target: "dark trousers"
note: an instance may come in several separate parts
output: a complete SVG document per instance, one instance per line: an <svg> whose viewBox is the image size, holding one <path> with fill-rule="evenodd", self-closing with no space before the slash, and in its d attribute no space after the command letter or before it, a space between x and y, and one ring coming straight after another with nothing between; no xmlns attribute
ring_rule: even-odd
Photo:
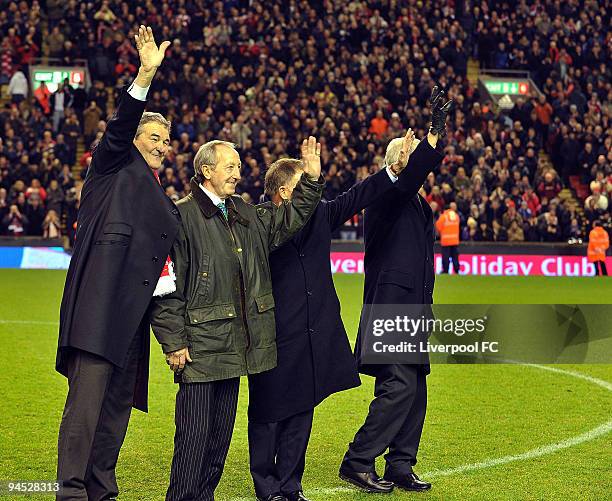
<svg viewBox="0 0 612 501"><path fill-rule="evenodd" d="M594 264L595 268L596 276L599 275L606 276L608 275L605 261L595 261Z"/></svg>
<svg viewBox="0 0 612 501"><path fill-rule="evenodd" d="M68 379L69 388L59 432L57 478L62 488L56 499L66 501L97 501L116 497L118 493L115 470L119 452L125 438L132 407L138 367L141 356L143 339L140 334L136 334L128 352L126 365L121 369L101 357L76 349L70 354Z"/></svg>
<svg viewBox="0 0 612 501"><path fill-rule="evenodd" d="M166 501L213 501L215 490L221 478L231 439L235 421L239 389L240 378L201 383L181 383L176 397L174 450L169 487L166 496Z"/></svg>
<svg viewBox="0 0 612 501"><path fill-rule="evenodd" d="M257 497L264 498L272 494L287 494L303 490L301 482L305 467L305 461L306 451L312 427L313 417L313 409L295 415L278 422L262 423L249 422L248 429L250 464L250 469L254 484Z"/></svg>
<svg viewBox="0 0 612 501"><path fill-rule="evenodd" d="M458 250L458 246L442 246L442 265L443 263L442 273L449 273L450 261L452 258L453 268L456 274L459 274L460 267L459 263Z"/></svg>
<svg viewBox="0 0 612 501"><path fill-rule="evenodd" d="M381 365L375 381L375 397L369 408L369 412L363 425L357 432L343 459L342 468L358 472L373 472L375 467L375 459L387 450L385 474L396 475L403 475L411 472L417 461L417 454L426 412L427 398L426 374L416 366L393 364L395 365Z"/></svg>

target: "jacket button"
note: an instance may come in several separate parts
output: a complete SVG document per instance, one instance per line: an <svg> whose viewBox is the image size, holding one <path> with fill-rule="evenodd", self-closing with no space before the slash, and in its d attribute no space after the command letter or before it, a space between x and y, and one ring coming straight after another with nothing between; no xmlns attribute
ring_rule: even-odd
<svg viewBox="0 0 612 501"><path fill-rule="evenodd" d="M310 291L307 291L307 295L310 296L314 295L313 294L312 291L308 290Z"/></svg>
<svg viewBox="0 0 612 501"><path fill-rule="evenodd" d="M236 251L240 253L241 251L242 253L242 248L237 248Z"/></svg>
<svg viewBox="0 0 612 501"><path fill-rule="evenodd" d="M162 233L161 236L162 239L167 239L167 235L168 236L166 233Z"/></svg>
<svg viewBox="0 0 612 501"><path fill-rule="evenodd" d="M143 283L144 286L148 286L149 285L149 281L148 280L144 280Z"/></svg>
<svg viewBox="0 0 612 501"><path fill-rule="evenodd" d="M299 257L304 258L305 256L305 254L304 253L300 253L299 256Z"/></svg>
<svg viewBox="0 0 612 501"><path fill-rule="evenodd" d="M202 272L202 276L205 277L209 276L208 275L208 273L206 272Z"/></svg>
<svg viewBox="0 0 612 501"><path fill-rule="evenodd" d="M179 213L178 209L173 209L172 212L172 214L177 215Z"/></svg>
<svg viewBox="0 0 612 501"><path fill-rule="evenodd" d="M315 329L309 328L308 331L309 334L314 334L315 331L313 330Z"/></svg>
<svg viewBox="0 0 612 501"><path fill-rule="evenodd" d="M231 311L229 314L228 312L228 317L233 317L234 315Z"/></svg>
<svg viewBox="0 0 612 501"><path fill-rule="evenodd" d="M158 262L158 258L157 256L153 256L152 259L153 262Z"/></svg>

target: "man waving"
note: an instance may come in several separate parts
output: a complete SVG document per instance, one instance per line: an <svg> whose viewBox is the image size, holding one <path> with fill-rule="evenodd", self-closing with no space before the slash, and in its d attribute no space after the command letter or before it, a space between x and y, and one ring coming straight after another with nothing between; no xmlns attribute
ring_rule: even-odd
<svg viewBox="0 0 612 501"><path fill-rule="evenodd" d="M141 26L135 38L141 64L135 82L121 94L119 105L94 153L83 188L74 249L62 299L56 369L68 378L69 390L59 431L57 476L61 489L57 499L84 500L110 500L118 495L115 471L118 455L125 436L132 406L147 411L149 327L147 312L152 295L173 291L172 266L167 260L171 244L178 230L180 218L178 211L166 196L157 179L157 172L169 147L170 123L159 113L144 113L146 94L170 42L156 45L151 28Z"/></svg>

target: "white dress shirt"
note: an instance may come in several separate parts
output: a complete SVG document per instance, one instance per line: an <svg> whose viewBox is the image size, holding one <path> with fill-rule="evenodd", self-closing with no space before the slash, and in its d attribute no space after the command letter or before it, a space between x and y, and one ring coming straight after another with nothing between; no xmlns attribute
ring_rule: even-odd
<svg viewBox="0 0 612 501"><path fill-rule="evenodd" d="M389 166L387 166L386 169L388 175L391 181L394 183L398 180L398 177L394 174Z"/></svg>
<svg viewBox="0 0 612 501"><path fill-rule="evenodd" d="M128 89L128 93L135 99L142 101L146 101L147 94L150 86L142 87L133 82Z"/></svg>
<svg viewBox="0 0 612 501"><path fill-rule="evenodd" d="M225 204L225 200L222 200L219 196L212 192L206 189L203 185L204 184L199 184L199 186L203 191L211 200L214 205L217 206L221 203Z"/></svg>

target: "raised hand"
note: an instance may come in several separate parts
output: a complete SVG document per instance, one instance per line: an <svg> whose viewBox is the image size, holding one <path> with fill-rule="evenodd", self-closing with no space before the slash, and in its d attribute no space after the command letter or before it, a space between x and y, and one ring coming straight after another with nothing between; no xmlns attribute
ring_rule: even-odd
<svg viewBox="0 0 612 501"><path fill-rule="evenodd" d="M164 58L165 51L171 43L167 41L162 42L159 47L157 45L155 41L151 27L146 27L142 24L134 38L135 40L136 47L138 51L142 69L147 72L155 71L161 64Z"/></svg>
<svg viewBox="0 0 612 501"><path fill-rule="evenodd" d="M317 142L316 138L311 135L308 139L304 139L301 146L301 156L304 166L304 171L310 179L315 180L319 178L321 173L321 144Z"/></svg>
<svg viewBox="0 0 612 501"><path fill-rule="evenodd" d="M438 85L435 85L432 90L432 91L431 95L429 99L429 103L433 108L433 106L440 97L443 96L444 92Z"/></svg>
<svg viewBox="0 0 612 501"><path fill-rule="evenodd" d="M415 138L415 134L410 127L403 139L401 148L398 159L396 162L389 166L391 170L396 177L401 173L406 166L408 162L409 157L412 151L412 146Z"/></svg>
<svg viewBox="0 0 612 501"><path fill-rule="evenodd" d="M431 105L431 124L430 131L432 134L439 135L443 137L446 133L446 119L453 105L453 101L449 100L445 102L445 92L436 85L432 90L430 101Z"/></svg>

